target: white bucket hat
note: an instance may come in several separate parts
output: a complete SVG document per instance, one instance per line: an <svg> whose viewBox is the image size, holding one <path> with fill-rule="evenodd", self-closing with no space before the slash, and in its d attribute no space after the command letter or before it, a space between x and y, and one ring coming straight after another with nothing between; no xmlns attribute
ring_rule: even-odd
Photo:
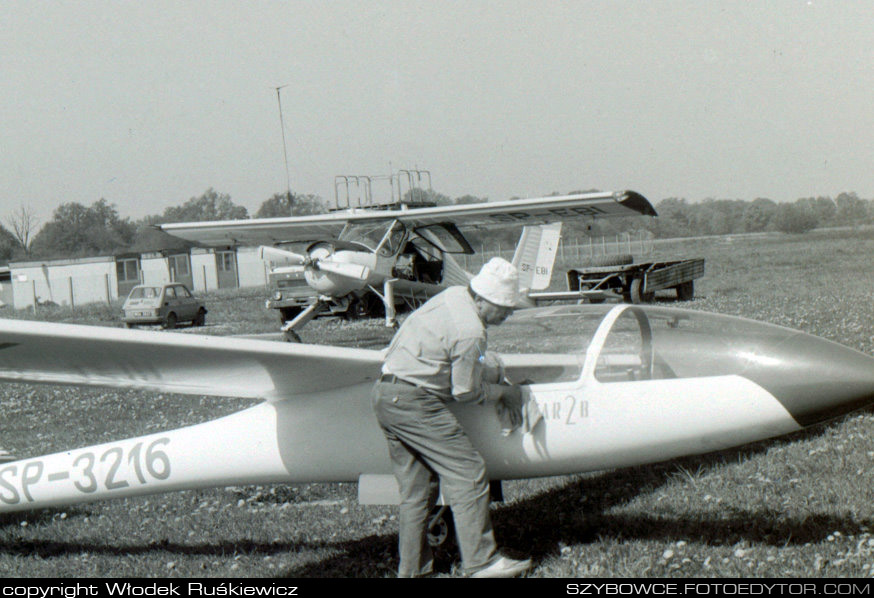
<svg viewBox="0 0 874 598"><path fill-rule="evenodd" d="M470 288L479 296L494 304L504 307L515 307L519 297L519 280L517 268L505 259L498 257L494 257L482 267L479 273L470 280Z"/></svg>

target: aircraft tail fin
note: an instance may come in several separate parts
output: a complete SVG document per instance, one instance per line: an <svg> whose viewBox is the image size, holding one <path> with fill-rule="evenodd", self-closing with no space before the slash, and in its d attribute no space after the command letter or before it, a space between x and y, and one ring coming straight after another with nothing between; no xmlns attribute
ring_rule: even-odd
<svg viewBox="0 0 874 598"><path fill-rule="evenodd" d="M550 224L524 227L512 261L519 271L520 283L520 288L523 292L546 289L549 285L560 238L561 222Z"/></svg>

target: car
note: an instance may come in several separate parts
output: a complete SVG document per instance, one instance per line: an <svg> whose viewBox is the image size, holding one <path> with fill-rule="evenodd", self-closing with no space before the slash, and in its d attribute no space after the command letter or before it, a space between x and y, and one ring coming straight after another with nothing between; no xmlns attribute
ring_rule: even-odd
<svg viewBox="0 0 874 598"><path fill-rule="evenodd" d="M175 283L160 285L138 285L131 290L122 308L125 325L129 328L142 324L159 324L166 329L173 329L178 322L190 321L193 326L204 326L207 310L203 303L192 294L184 284Z"/></svg>

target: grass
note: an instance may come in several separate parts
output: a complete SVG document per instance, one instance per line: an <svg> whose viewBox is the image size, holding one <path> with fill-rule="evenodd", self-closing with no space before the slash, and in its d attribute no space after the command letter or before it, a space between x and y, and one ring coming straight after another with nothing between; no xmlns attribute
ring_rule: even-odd
<svg viewBox="0 0 874 598"><path fill-rule="evenodd" d="M506 501L494 508L498 539L510 552L533 555L537 564L532 576L661 577L853 577L874 575L874 475L870 466L874 453L874 411L862 411L831 423L782 438L708 455L629 469L504 483ZM391 577L396 566L396 508L357 505L355 484L313 484L302 486L251 486L178 493L9 515L0 518L0 575L7 577L161 577L220 576L243 577ZM657 246L658 258L706 257L708 274L697 282L696 299L679 306L733 314L792 327L874 354L871 258L874 253L873 231L818 231L804 236L736 237ZM203 421L240 409L247 401L15 384L0 387L0 402L4 410L2 444L26 457ZM274 332L278 318L263 307L263 289L211 292L205 333ZM346 323L321 318L304 330L305 341L353 346L383 347L392 335L378 319ZM20 312L12 316L119 326L117 305ZM438 553L438 571L451 577L457 556L452 550ZM660 301L675 302L668 293Z"/></svg>

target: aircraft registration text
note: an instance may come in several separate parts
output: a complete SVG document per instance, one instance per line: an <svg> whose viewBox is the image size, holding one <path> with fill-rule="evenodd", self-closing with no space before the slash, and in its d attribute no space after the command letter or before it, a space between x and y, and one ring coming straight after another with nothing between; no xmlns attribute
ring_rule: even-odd
<svg viewBox="0 0 874 598"><path fill-rule="evenodd" d="M575 425L583 419L589 417L589 402L585 400L581 400L571 394L559 400L545 400L537 401L538 407L545 420L559 421L567 425Z"/></svg>
<svg viewBox="0 0 874 598"><path fill-rule="evenodd" d="M568 217L575 216L596 216L606 214L606 211L596 206L576 206L578 207L554 208L530 212L522 210L500 213L489 214L490 217L499 222L516 222L523 221L530 218L540 218L544 216Z"/></svg>
<svg viewBox="0 0 874 598"><path fill-rule="evenodd" d="M110 491L126 488L134 484L144 485L151 480L167 480L171 473L171 464L167 453L163 450L170 441L168 437L160 437L149 443L137 442L126 450L120 446L110 447L101 452L87 451L76 454L68 467L49 470L42 458L21 463L12 463L0 469L0 501L8 505L15 505L23 502L34 502L31 490L38 485L70 481L78 492L89 494L102 490Z"/></svg>

